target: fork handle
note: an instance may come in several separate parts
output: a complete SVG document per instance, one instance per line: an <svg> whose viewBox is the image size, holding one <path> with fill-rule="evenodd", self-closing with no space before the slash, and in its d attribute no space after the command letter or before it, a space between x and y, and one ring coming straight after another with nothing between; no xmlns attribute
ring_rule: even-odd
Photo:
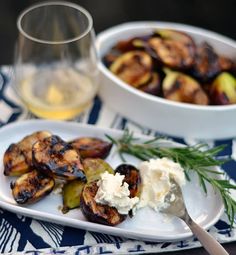
<svg viewBox="0 0 236 255"><path fill-rule="evenodd" d="M193 233L198 239L202 245L208 252L211 255L229 255L229 253L224 249L222 245L213 238L210 234L197 224L191 219L190 219L186 221L185 221Z"/></svg>

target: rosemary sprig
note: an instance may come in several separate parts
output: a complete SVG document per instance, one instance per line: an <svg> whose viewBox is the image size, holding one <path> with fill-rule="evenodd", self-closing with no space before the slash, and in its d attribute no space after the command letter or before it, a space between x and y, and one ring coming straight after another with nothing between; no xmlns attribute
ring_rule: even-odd
<svg viewBox="0 0 236 255"><path fill-rule="evenodd" d="M152 158L163 157L167 157L180 164L184 169L187 181L190 181L189 171L194 171L198 176L200 185L207 194L206 181L216 190L218 190L221 195L229 221L232 227L234 223L236 210L236 202L230 194L230 189L236 189L236 185L231 184L229 180L223 180L216 177L224 173L219 172L212 169L213 166L220 166L229 160L220 160L215 157L225 148L225 145L218 146L210 149L206 144L199 144L194 146L176 147L161 147L159 142L160 138L156 138L140 143L137 138L135 138L132 132L125 130L122 137L118 139L114 139L112 136L106 135L111 142L117 146L118 153L123 161L125 161L124 154L130 154L142 160L148 160Z"/></svg>

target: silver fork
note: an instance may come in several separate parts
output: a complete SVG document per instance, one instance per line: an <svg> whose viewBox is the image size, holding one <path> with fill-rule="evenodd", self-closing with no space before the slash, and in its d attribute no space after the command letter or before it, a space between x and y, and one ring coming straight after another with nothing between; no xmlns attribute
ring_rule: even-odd
<svg viewBox="0 0 236 255"><path fill-rule="evenodd" d="M214 255L229 255L229 253L206 231L196 223L193 220L188 213L184 201L181 189L177 182L173 179L171 179L171 189L170 191L167 195L165 199L166 203L168 204L167 207L161 209L161 212L179 217L181 219L186 223L192 232L198 239L202 245L208 252L209 254Z"/></svg>

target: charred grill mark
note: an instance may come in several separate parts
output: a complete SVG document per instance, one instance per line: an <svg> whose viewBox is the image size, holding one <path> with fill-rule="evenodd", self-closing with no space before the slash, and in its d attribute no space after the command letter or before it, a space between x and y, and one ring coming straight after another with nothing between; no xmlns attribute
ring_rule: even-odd
<svg viewBox="0 0 236 255"><path fill-rule="evenodd" d="M117 75L120 79L128 83L129 85L137 87L140 86L150 79L152 66L152 60L150 56L145 52L140 50L133 50L135 51L130 51L120 56L111 64L110 69L113 73Z"/></svg>
<svg viewBox="0 0 236 255"><path fill-rule="evenodd" d="M83 159L88 158L102 158L102 159L106 158L109 154L112 147L112 143L107 142L102 140L102 139L90 137L81 137L70 142L70 145L79 152L81 156Z"/></svg>
<svg viewBox="0 0 236 255"><path fill-rule="evenodd" d="M137 168L132 165L126 164L121 164L116 168L115 172L125 176L124 178L124 182L125 182L129 185L130 197L133 197L138 196L140 191L141 177Z"/></svg>
<svg viewBox="0 0 236 255"><path fill-rule="evenodd" d="M197 45L191 36L184 32L168 29L159 29L144 36L132 37L127 40L118 42L104 58L104 63L109 62L109 69L122 80L135 88L147 93L174 101L206 105L211 104L221 105L226 104L235 104L236 98L232 88L228 90L227 94L228 100L223 100L223 96L217 96L216 100L211 88L215 79L224 72L228 72L235 80L236 69L236 65L234 60L222 55L217 54L213 47L206 42ZM164 82L165 78L164 72L168 68L189 75L200 83L200 89L193 93L194 101L187 96L183 101L181 95L184 91L178 92L178 87L174 92L174 87L167 93L170 98L165 96ZM160 85L158 86L151 82L154 72L160 74ZM148 63L145 53L151 58L151 65L147 64ZM182 87L187 90L186 94L188 95L190 90L186 85ZM224 87L230 87L229 85ZM197 98L199 95L200 99Z"/></svg>
<svg viewBox="0 0 236 255"><path fill-rule="evenodd" d="M14 143L12 144L10 144L10 145L6 151L6 153L10 153L14 151L16 146L16 144Z"/></svg>
<svg viewBox="0 0 236 255"><path fill-rule="evenodd" d="M107 225L113 226L118 224L125 220L126 216L124 215L119 214L116 208L105 205L97 204L94 198L97 192L98 188L96 182L92 182L90 183L85 185L82 192L81 196L81 200L80 203L82 212L86 218L90 221Z"/></svg>
<svg viewBox="0 0 236 255"><path fill-rule="evenodd" d="M15 199L17 203L22 204L26 203L31 197L32 199L33 193L33 189L32 191L28 190L24 190L18 193L18 197Z"/></svg>
<svg viewBox="0 0 236 255"><path fill-rule="evenodd" d="M164 64L173 68L180 69L185 69L189 68L193 65L194 61L195 51L195 46L192 40L189 38L184 41L185 40L175 40L177 39L170 37L172 36L161 38L163 37L154 37L149 40L149 44L151 48L155 52L157 59L158 59Z"/></svg>
<svg viewBox="0 0 236 255"><path fill-rule="evenodd" d="M29 166L26 162L25 156L24 155L20 149L19 145L14 143L9 146L4 154L3 160L4 168L4 175L9 176L13 176L22 174L30 170L29 167Z"/></svg>
<svg viewBox="0 0 236 255"><path fill-rule="evenodd" d="M179 79L176 79L173 84L169 90L165 91L165 97L169 97L170 95L174 93L181 88L182 84Z"/></svg>
<svg viewBox="0 0 236 255"><path fill-rule="evenodd" d="M123 62L117 70L117 75L119 75L124 72L127 67L128 67L128 65L124 63Z"/></svg>
<svg viewBox="0 0 236 255"><path fill-rule="evenodd" d="M4 154L4 173L5 175L14 176L18 176L25 173L30 171L32 167L32 145L36 142L43 139L47 136L52 135L48 132L44 131L38 131L40 132L35 132L23 138L22 140L17 143L11 144Z"/></svg>
<svg viewBox="0 0 236 255"><path fill-rule="evenodd" d="M83 171L83 165L82 165L79 153L68 143L64 141L59 137L54 135L47 138L37 143L33 146L33 161L35 166L42 172L50 176L56 177L69 180L77 179L81 179L82 181L86 181L86 177Z"/></svg>
<svg viewBox="0 0 236 255"><path fill-rule="evenodd" d="M198 47L197 51L195 64L193 70L193 75L197 78L201 80L203 82L207 82L216 76L220 71L219 58L212 46L205 42L203 44Z"/></svg>
<svg viewBox="0 0 236 255"><path fill-rule="evenodd" d="M41 199L45 196L49 194L52 190L55 184L53 179L44 175L43 175L36 170L32 170L34 171L25 174L20 177L13 183L12 182L10 188L11 186L13 196L16 202L20 204L31 203L35 202Z"/></svg>

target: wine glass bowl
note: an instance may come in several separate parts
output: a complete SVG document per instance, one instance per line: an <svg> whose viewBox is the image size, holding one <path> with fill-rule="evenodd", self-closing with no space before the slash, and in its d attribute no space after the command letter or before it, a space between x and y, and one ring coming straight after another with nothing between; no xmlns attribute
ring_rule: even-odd
<svg viewBox="0 0 236 255"><path fill-rule="evenodd" d="M97 92L98 84L98 78L97 59L94 41L93 21L89 13L83 8L75 4L66 2L47 2L31 6L22 12L18 19L17 24L19 35L16 46L14 64L14 87L17 93L29 110L38 117L52 119L71 119L77 116L89 106Z"/></svg>

